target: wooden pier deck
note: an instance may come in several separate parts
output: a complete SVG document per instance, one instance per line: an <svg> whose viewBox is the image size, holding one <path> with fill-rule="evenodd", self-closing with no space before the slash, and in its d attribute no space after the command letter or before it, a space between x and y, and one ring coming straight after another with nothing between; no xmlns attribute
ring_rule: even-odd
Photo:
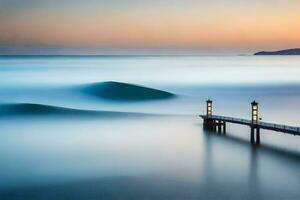
<svg viewBox="0 0 300 200"><path fill-rule="evenodd" d="M258 128L262 129L271 130L284 133L300 136L300 129L299 127L284 125L280 124L270 123L260 121L259 120L255 126ZM252 121L247 119L237 118L225 116L215 115L208 116L206 115L200 115L200 117L204 120L210 120L219 121L237 124L246 125L252 127L253 125Z"/></svg>

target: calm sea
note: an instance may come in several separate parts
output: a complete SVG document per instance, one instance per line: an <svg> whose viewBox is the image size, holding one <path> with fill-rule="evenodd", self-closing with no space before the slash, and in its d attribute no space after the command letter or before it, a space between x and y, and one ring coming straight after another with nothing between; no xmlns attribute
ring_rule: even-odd
<svg viewBox="0 0 300 200"><path fill-rule="evenodd" d="M250 146L250 131L248 127L228 124L226 136L209 133L203 130L201 120L197 115L205 113L205 100L210 97L213 101L213 113L250 119L250 103L253 99L259 102L259 114L263 121L291 125L300 126L300 56L269 56L265 57L245 56L210 57L206 56L38 56L19 56L13 57L1 56L0 61L0 199L123 199L259 199L300 199L300 137L269 131L261 130L261 146ZM108 81L114 81L140 85L165 91L175 94L177 98L149 101L117 101L103 98L85 93L81 88L90 84L101 84ZM87 114L92 110L100 114L95 116Z"/></svg>

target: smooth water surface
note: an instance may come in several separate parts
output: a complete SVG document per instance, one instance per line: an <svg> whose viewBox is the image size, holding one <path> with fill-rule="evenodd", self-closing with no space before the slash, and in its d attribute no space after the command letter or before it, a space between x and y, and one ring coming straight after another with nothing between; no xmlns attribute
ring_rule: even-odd
<svg viewBox="0 0 300 200"><path fill-rule="evenodd" d="M250 117L250 102L254 99L259 102L259 113L263 121L300 126L300 57L294 56L278 57L274 56L266 57L243 56L237 57L146 56L52 57L0 57L0 199L244 199L300 199L300 137L269 131L261 131L261 146L250 146L249 127L228 124L226 136L204 131L201 119L197 116L205 112L205 100L210 97L213 101L213 113L218 114L246 118ZM124 85L117 83L118 88L105 88L105 94L109 91L117 91L112 98L99 92L102 86L113 81L135 84L160 90L153 90L155 97L127 99ZM121 90L123 95L116 96ZM93 90L84 90L85 86Z"/></svg>

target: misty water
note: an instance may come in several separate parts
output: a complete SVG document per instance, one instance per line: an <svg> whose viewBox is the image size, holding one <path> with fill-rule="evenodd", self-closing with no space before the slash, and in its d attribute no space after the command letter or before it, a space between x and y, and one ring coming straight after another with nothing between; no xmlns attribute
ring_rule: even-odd
<svg viewBox="0 0 300 200"><path fill-rule="evenodd" d="M296 126L300 126L300 57L294 56L275 57L233 56L224 57L202 56L94 56L83 57L64 56L9 57L1 56L0 64L0 199L173 199L300 199L300 137L271 131L261 130L261 143L258 147L250 144L250 127L228 124L226 136L203 131L202 120L197 116L204 113L207 98L213 99L213 114L250 119L250 102L254 99L259 102L259 114L263 121ZM148 87L135 88L127 87L127 83ZM143 97L135 96L134 91L142 92Z"/></svg>

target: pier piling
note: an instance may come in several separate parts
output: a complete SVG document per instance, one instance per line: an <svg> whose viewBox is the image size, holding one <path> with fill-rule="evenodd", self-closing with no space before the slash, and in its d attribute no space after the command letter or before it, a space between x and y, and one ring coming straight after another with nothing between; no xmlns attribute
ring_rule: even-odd
<svg viewBox="0 0 300 200"><path fill-rule="evenodd" d="M260 142L260 128L257 128L256 131L256 144L258 144L259 146Z"/></svg>
<svg viewBox="0 0 300 200"><path fill-rule="evenodd" d="M255 139L254 136L255 138L254 131L255 130L254 127L251 127L250 141L252 145L253 144L255 143Z"/></svg>

